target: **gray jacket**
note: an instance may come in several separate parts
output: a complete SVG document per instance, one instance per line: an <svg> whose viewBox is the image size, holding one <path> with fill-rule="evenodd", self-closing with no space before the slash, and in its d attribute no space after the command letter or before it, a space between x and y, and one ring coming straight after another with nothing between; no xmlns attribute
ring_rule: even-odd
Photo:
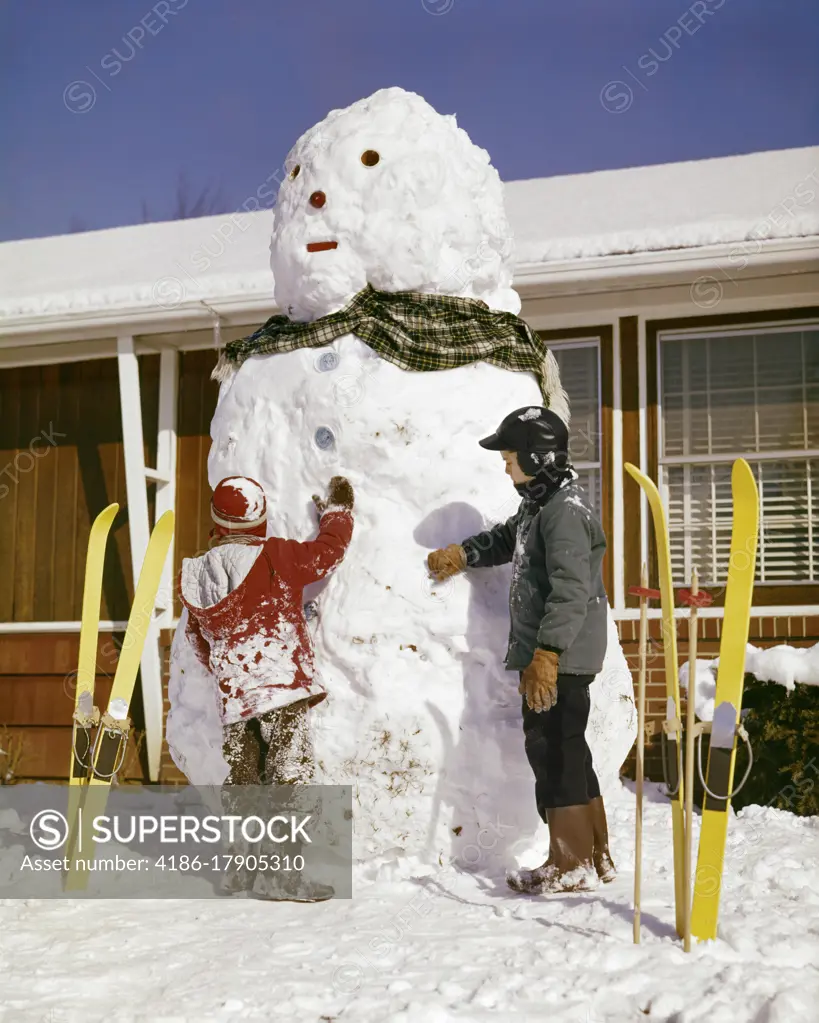
<svg viewBox="0 0 819 1023"><path fill-rule="evenodd" d="M521 670L528 666L536 648L552 650L560 655L559 671L568 674L597 674L601 669L607 644L607 599L601 575L601 563L606 547L605 534L581 487L573 482L553 492L543 504L524 498L517 512L508 521L463 541L469 567L487 567L513 562L513 572L510 594L510 631L506 665L509 670Z"/></svg>

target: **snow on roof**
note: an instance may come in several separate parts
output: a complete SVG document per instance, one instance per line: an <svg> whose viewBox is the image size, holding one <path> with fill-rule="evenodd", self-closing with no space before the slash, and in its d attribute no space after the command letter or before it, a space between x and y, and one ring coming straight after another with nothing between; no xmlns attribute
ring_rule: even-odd
<svg viewBox="0 0 819 1023"><path fill-rule="evenodd" d="M634 253L743 242L749 239L819 236L819 146L697 161L510 182L505 185L507 209L516 239L517 261L520 267ZM192 220L159 223L0 244L0 322L24 317L177 307L184 302L256 299L272 298L273 282L267 259L272 213L233 213Z"/></svg>
<svg viewBox="0 0 819 1023"><path fill-rule="evenodd" d="M242 294L269 295L272 306L273 285L268 249L272 223L271 211L252 213L235 213L180 221L164 222L0 244L0 320L23 315L49 315L144 307L176 308L183 301L195 298L206 301Z"/></svg>
<svg viewBox="0 0 819 1023"><path fill-rule="evenodd" d="M514 182L507 185L507 210L515 231L518 264L524 264L740 242L755 238L783 238L819 235L819 146L720 158Z"/></svg>

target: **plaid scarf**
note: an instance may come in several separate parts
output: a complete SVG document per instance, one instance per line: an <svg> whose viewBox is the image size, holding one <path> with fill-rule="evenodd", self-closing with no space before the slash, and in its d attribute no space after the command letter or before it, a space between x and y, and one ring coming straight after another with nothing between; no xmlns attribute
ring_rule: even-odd
<svg viewBox="0 0 819 1023"><path fill-rule="evenodd" d="M223 381L251 355L288 352L303 347L321 347L348 333L354 333L385 359L405 370L422 372L455 368L479 361L486 361L504 369L535 373L547 406L560 387L553 359L544 341L519 317L511 313L493 311L482 300L413 292L382 292L367 284L343 309L307 323L294 322L284 315L275 315L251 335L228 343L221 354L211 378Z"/></svg>

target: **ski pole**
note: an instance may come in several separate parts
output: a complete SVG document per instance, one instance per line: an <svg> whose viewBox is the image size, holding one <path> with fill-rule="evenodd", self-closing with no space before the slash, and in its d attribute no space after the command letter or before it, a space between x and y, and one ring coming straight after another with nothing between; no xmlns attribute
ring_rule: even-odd
<svg viewBox="0 0 819 1023"><path fill-rule="evenodd" d="M634 880L634 907L633 940L635 944L640 944L640 912L642 860L642 817L644 770L645 730L645 699L648 633L647 622L648 599L660 597L660 591L648 588L647 567L644 562L641 571L641 585L637 587L629 587L628 594L640 597L639 657L638 692L638 725L636 771L635 863Z"/></svg>
<svg viewBox="0 0 819 1023"><path fill-rule="evenodd" d="M693 823L693 801L695 725L698 608L711 605L711 598L707 593L699 591L696 568L692 575L691 590L680 590L679 599L690 608L688 638L689 653L685 737L685 826L684 871L685 910L684 917L684 950L689 953L691 948L692 876Z"/></svg>

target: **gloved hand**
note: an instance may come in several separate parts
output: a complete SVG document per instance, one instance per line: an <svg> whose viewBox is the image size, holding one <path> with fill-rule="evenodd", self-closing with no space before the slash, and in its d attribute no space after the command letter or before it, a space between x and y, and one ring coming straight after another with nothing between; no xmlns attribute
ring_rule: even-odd
<svg viewBox="0 0 819 1023"><path fill-rule="evenodd" d="M525 694L528 707L537 713L547 711L557 703L557 682L559 659L559 655L552 651L536 649L529 666L523 671L518 693Z"/></svg>
<svg viewBox="0 0 819 1023"><path fill-rule="evenodd" d="M320 516L330 506L337 506L352 511L354 504L354 494L352 486L346 478L339 476L334 476L330 481L327 501L323 500L317 495L312 495L312 499Z"/></svg>
<svg viewBox="0 0 819 1023"><path fill-rule="evenodd" d="M463 547L458 544L451 544L445 548L434 551L428 555L427 563L430 574L438 581L442 581L463 571L467 566L466 552Z"/></svg>

